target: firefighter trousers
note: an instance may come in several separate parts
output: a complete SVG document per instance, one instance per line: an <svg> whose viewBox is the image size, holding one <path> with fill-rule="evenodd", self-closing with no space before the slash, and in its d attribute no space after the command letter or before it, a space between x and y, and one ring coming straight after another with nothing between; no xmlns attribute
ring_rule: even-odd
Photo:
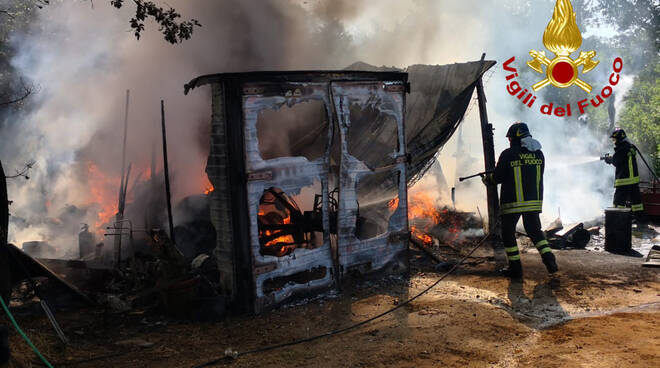
<svg viewBox="0 0 660 368"><path fill-rule="evenodd" d="M615 207L620 208L631 207L632 212L643 212L644 208L642 203L640 190L639 188L639 184L629 185L619 186L615 188L615 191L613 203Z"/></svg>
<svg viewBox="0 0 660 368"><path fill-rule="evenodd" d="M531 238L537 249L541 255L551 252L544 233L541 229L541 225L539 213L524 213L522 214L507 214L501 216L501 221L502 239L507 255L509 261L520 261L520 255L516 239L516 226L521 216L523 219L523 224L526 232Z"/></svg>

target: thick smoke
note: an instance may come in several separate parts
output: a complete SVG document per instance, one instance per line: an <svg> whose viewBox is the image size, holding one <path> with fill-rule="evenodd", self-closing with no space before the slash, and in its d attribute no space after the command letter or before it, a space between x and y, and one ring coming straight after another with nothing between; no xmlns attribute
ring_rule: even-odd
<svg viewBox="0 0 660 368"><path fill-rule="evenodd" d="M165 100L170 162L175 201L203 191L207 184L204 172L208 147L210 113L209 92L202 89L184 97L183 85L196 76L209 73L285 69L340 69L358 60L377 65L445 64L479 59L482 52L500 62L515 54L522 68L526 50L541 47L541 35L552 11L553 1L543 2L533 14L539 19L521 19L515 12L526 1L464 1L444 2L429 0L392 1L344 0L272 0L194 1L172 0L167 2L186 18L196 18L204 25L195 31L193 38L179 45L168 45L151 23L140 41L134 39L127 22L133 12L129 3L119 12L105 2L60 1L44 8L29 33L15 35L13 42L20 52L12 63L41 89L33 98L29 113L11 117L16 121L3 131L2 159L7 171L30 159L38 161L29 181L14 179L9 185L12 216L9 239L19 244L31 240L48 240L64 251L74 250L80 222L100 226L98 213L114 214L119 185L125 89L131 90L127 160L133 163L130 185L148 179L152 153L156 152L158 171L162 165L160 138L160 99ZM598 154L602 139L559 119L539 120L537 115L522 116L506 91L500 65L486 86L490 118L495 126L497 152L505 148L503 134L510 121L527 119L535 136L544 143L549 161L561 156ZM598 215L609 193L589 184L604 183L602 168L577 173L547 172L546 184L556 195L549 194L547 209L562 206L562 214L574 213L573 217ZM474 158L474 165L452 168L453 142L444 149L440 159L450 186L455 176L482 169L478 115L475 108L465 121L465 139ZM472 188L458 188L462 208L474 210L483 189L474 183ZM436 178L430 177L419 185L433 183ZM129 200L139 201L135 192L129 194ZM603 60L603 70L610 61Z"/></svg>

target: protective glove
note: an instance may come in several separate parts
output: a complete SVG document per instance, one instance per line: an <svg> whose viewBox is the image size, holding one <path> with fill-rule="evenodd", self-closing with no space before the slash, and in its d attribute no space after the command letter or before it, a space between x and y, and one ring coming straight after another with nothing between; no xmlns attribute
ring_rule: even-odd
<svg viewBox="0 0 660 368"><path fill-rule="evenodd" d="M613 162L613 158L610 154L606 154L604 157L604 161L608 164L612 164Z"/></svg>

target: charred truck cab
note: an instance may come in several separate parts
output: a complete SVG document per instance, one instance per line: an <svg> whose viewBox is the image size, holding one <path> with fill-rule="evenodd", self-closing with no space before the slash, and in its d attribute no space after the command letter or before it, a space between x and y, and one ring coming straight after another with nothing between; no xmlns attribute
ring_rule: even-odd
<svg viewBox="0 0 660 368"><path fill-rule="evenodd" d="M195 79L186 85L186 91L209 83L212 90L212 121L211 146L206 172L215 189L210 196L210 216L217 233L215 252L220 273L220 287L235 309L257 313L277 305L292 297L335 287L346 277L377 272L407 272L408 221L407 216L407 159L405 118L406 94L409 90L408 73L392 72L317 71L313 72L261 72L207 75Z"/></svg>

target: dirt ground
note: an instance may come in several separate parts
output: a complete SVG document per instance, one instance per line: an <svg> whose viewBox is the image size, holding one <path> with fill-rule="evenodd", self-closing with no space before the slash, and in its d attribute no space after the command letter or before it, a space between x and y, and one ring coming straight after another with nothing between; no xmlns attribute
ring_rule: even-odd
<svg viewBox="0 0 660 368"><path fill-rule="evenodd" d="M660 268L641 268L643 258L617 255L591 250L555 250L561 271L558 284L549 278L535 250L523 251L524 282L512 282L496 273L491 249L480 249L470 264L461 267L428 293L381 319L355 330L311 342L261 353L243 355L230 363L218 364L236 367L611 367L660 367ZM329 293L303 304L286 306L260 316L232 317L221 323L182 322L135 313L108 315L97 309L62 312L57 316L72 344L62 348L44 317L16 317L28 334L56 367L191 367L224 355L226 349L244 351L312 336L344 327L382 312L406 300L437 280L443 274L423 252L410 248L411 272L406 276L389 276L379 280L361 281L347 286L339 293ZM14 331L9 334L14 358L9 367L42 366ZM442 257L442 249L434 250Z"/></svg>

